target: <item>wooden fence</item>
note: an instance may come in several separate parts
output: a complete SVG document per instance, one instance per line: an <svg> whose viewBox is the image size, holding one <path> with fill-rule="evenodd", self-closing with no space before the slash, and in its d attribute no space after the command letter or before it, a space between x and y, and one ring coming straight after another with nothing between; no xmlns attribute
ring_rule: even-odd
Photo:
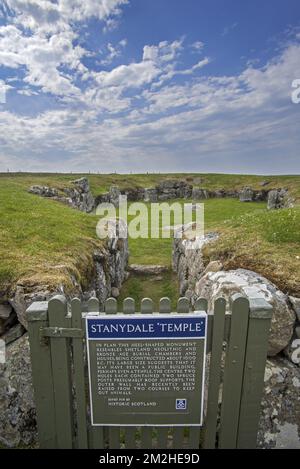
<svg viewBox="0 0 300 469"><path fill-rule="evenodd" d="M40 448L83 448L106 449L127 448L159 449L174 448L178 449L191 448L254 448L256 443L268 339L273 308L263 299L249 299L235 294L228 308L231 312L226 312L226 301L221 298L214 302L214 311L208 313L207 352L208 356L205 416L203 427L176 427L172 428L164 427L91 427L90 422L90 414L88 394L85 331L85 313L102 314L116 314L118 310L117 300L108 298L105 305L105 312L99 312L99 303L97 299L90 299L86 308L82 306L80 300L74 299L68 307L65 297L57 296L47 302L35 302L27 309L33 380ZM123 304L123 314L136 314L134 299L127 298ZM191 313L188 299L182 298L178 299L177 313ZM149 299L144 299L141 304L140 314L153 314L153 302ZM161 298L159 313L171 313L171 301L167 298ZM199 299L194 308L198 311L207 311L207 300Z"/></svg>

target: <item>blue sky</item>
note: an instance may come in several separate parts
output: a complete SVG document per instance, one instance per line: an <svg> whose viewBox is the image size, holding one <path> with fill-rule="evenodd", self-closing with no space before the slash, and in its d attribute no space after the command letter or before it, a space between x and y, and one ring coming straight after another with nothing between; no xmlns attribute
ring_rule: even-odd
<svg viewBox="0 0 300 469"><path fill-rule="evenodd" d="M147 171L178 172L300 173L300 105L291 102L292 82L300 77L300 0L209 0L10 0L0 1L0 171L12 171L143 172Z"/></svg>

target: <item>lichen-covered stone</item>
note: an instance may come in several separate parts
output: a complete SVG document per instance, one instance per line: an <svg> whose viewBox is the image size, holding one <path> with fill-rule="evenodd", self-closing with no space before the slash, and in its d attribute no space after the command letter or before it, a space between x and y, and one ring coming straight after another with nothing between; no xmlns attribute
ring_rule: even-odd
<svg viewBox="0 0 300 469"><path fill-rule="evenodd" d="M295 366L290 362L282 357L275 357L277 358L267 360L265 372L264 385L259 426L257 445L260 448L271 448L300 449L300 368Z"/></svg>
<svg viewBox="0 0 300 469"><path fill-rule="evenodd" d="M197 296L207 298L209 304L209 308L212 309L214 300L220 297L226 298L229 305L229 300L235 293L239 293L250 298L264 298L273 308L273 313L271 329L269 340L268 355L273 356L277 354L285 348L289 343L293 334L295 322L295 313L290 307L287 296L282 292L272 283L264 277L254 272L243 269L239 269L232 271L209 272L198 281L195 287L195 292Z"/></svg>
<svg viewBox="0 0 300 469"><path fill-rule="evenodd" d="M184 234L188 231L188 227L184 227L183 237L179 238L174 237L173 246L172 262L173 270L177 273L179 284L180 295L185 295L188 290L192 303L193 303L196 297L195 288L196 283L202 276L205 270L205 266L202 252L202 248L208 243L216 240L219 236L215 233L207 233L203 238L199 238L192 240L184 239ZM191 295L190 292L194 292Z"/></svg>
<svg viewBox="0 0 300 469"><path fill-rule="evenodd" d="M274 209L289 208L293 207L293 201L291 197L289 195L287 190L285 189L277 189L269 191L268 195L267 208L270 210Z"/></svg>
<svg viewBox="0 0 300 469"><path fill-rule="evenodd" d="M14 448L21 447L35 447L37 443L36 419L34 398L31 375L31 368L28 338L27 333L6 348L6 364L0 364L0 444L6 447Z"/></svg>

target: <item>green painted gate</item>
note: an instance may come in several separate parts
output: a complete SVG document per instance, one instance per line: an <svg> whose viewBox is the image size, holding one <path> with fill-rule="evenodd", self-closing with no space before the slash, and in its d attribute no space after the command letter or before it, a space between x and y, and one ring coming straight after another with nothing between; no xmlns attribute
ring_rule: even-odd
<svg viewBox="0 0 300 469"><path fill-rule="evenodd" d="M267 351L268 336L271 324L272 308L264 299L249 299L235 294L226 313L226 302L221 297L214 302L214 312L208 312L206 406L205 410L204 427L179 427L94 427L90 425L87 373L85 333L85 316L79 299L73 299L69 308L64 297L56 296L48 302L37 302L32 304L27 311L33 381L35 396L40 447L45 448L83 448L106 449L129 448L157 449L242 448L255 448ZM118 310L117 300L107 299L104 312L99 312L99 301L93 298L88 301L87 312L94 314L116 314ZM193 313L190 309L188 298L179 298L176 313ZM133 298L127 298L123 304L123 314L132 314L137 312ZM144 299L141 304L140 313L145 314L152 314L154 309L152 300ZM171 301L167 298L161 298L159 312L165 314L171 312ZM207 311L207 301L199 298L195 306L195 311Z"/></svg>

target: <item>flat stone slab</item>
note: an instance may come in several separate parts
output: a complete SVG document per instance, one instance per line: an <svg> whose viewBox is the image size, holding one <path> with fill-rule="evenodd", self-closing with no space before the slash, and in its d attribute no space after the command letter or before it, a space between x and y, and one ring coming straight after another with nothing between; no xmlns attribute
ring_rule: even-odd
<svg viewBox="0 0 300 469"><path fill-rule="evenodd" d="M158 275L164 272L168 271L168 267L163 265L147 265L131 264L128 269L131 273L134 273L138 275Z"/></svg>

